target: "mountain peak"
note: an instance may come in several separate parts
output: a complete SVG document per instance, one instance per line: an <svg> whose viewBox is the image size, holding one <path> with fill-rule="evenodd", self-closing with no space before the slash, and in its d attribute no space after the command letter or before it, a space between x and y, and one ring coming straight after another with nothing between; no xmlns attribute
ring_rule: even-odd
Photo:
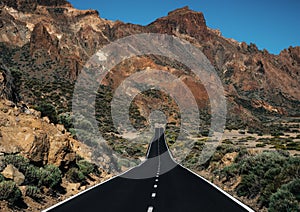
<svg viewBox="0 0 300 212"><path fill-rule="evenodd" d="M202 12L197 12L189 9L189 7L185 6L185 7L177 9L168 13L168 15L164 17L158 19L149 25L152 29L156 29L156 31L160 33L175 34L180 33L189 35L193 37L200 37L205 35L207 31L206 21Z"/></svg>
<svg viewBox="0 0 300 212"><path fill-rule="evenodd" d="M169 12L168 15L169 16L175 15L178 14L182 14L190 12L195 12L193 11L187 6L184 7L180 8L179 8Z"/></svg>

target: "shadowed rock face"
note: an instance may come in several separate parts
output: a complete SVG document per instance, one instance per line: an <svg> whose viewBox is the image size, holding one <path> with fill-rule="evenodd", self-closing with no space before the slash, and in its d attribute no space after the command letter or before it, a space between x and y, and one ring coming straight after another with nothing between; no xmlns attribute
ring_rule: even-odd
<svg viewBox="0 0 300 212"><path fill-rule="evenodd" d="M240 43L232 39L223 38L220 31L208 28L204 16L201 12L192 11L187 7L181 8L171 12L165 17L160 18L146 26L125 23L118 21L114 22L99 18L99 12L92 10L83 11L75 9L66 1L45 1L31 0L34 4L29 4L24 1L9 1L5 0L0 2L8 6L1 8L0 19L0 27L2 31L0 38L0 50L5 53L0 58L7 67L17 69L22 73L22 82L19 89L21 97L27 102L32 103L38 101L43 96L48 96L51 102L57 102L57 107L66 109L71 97L73 84L86 61L98 50L105 45L115 40L129 35L141 33L166 33L187 40L197 47L201 49L216 69L224 85L228 103L229 119L240 119L247 123L256 122L260 120L261 115L299 115L300 87L300 47L291 47L283 51L278 55L269 54L266 50L261 51L253 44ZM191 89L201 109L208 105L208 98L205 90L201 83L191 75L189 69L182 64L157 56L146 56L123 62L118 68L118 73L110 76L105 85L114 90L128 74L149 67L155 69L161 69L175 73ZM52 83L58 80L64 85L71 85L64 90ZM56 94L59 89L66 95L69 99ZM42 87L46 84L50 86L44 92ZM143 114L142 105L137 105ZM11 10L10 7L14 8L17 12ZM22 12L27 12L25 17Z"/></svg>
<svg viewBox="0 0 300 212"><path fill-rule="evenodd" d="M32 12L36 10L37 6L66 6L66 5L70 6L72 5L68 2L64 0L1 0L1 3L13 8L19 11L26 12Z"/></svg>

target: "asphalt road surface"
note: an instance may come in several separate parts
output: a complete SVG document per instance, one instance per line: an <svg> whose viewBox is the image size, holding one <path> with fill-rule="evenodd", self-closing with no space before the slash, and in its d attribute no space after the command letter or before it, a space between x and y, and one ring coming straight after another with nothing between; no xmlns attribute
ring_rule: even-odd
<svg viewBox="0 0 300 212"><path fill-rule="evenodd" d="M58 212L80 212L84 211L89 212L95 211L104 212L203 212L231 212L254 211L249 208L224 192L212 185L202 178L174 162L166 144L164 137L163 128L156 128L155 135L148 149L147 160L140 165L123 174L95 187L92 189L51 208L45 211Z"/></svg>

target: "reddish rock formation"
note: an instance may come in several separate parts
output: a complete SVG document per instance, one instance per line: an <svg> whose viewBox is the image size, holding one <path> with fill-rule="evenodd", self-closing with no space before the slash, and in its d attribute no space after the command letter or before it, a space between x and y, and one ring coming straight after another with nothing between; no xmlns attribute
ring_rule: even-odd
<svg viewBox="0 0 300 212"><path fill-rule="evenodd" d="M2 1L2 5L0 17L0 26L5 27L5 33L0 36L1 50L7 52L1 59L12 68L16 68L25 73L22 77L23 83L20 90L22 98L28 102L34 102L39 98L34 95L28 95L29 91L23 86L34 77L43 76L43 85L58 78L66 83L72 84L87 60L99 49L110 42L122 37L139 33L167 33L187 40L197 47L201 49L216 69L224 85L230 111L247 111L247 116L240 114L245 121L255 119L262 114L293 115L299 115L300 87L300 47L291 47L282 51L278 56L258 49L255 44L240 43L231 39L224 38L220 31L208 28L203 13L192 11L187 7L181 8L171 12L165 17L160 18L147 26L141 26L133 24L128 24L118 21L114 22L99 18L99 12L92 10L83 11L75 9L65 1L44 1L30 0L34 3L29 8L21 9L25 1ZM193 81L193 77L189 78L188 70L183 65L155 56L146 58L140 67L159 67L167 70L176 69L179 76L190 86L199 104L208 105L204 102L205 90L199 84L197 80ZM121 72L115 76L111 76L111 85L114 89L124 77L128 77L128 69L132 73L136 70L131 70L131 61L122 64ZM2 48L10 48L15 45L19 46L13 51L8 51ZM60 100L64 103L57 102L61 106L69 104L64 100ZM263 102L263 106L258 109L257 102ZM230 112L230 116L234 117L239 114L234 114ZM25 10L26 16L22 15ZM57 89L54 85L53 90Z"/></svg>
<svg viewBox="0 0 300 212"><path fill-rule="evenodd" d="M50 35L43 23L40 23L36 24L32 32L30 40L30 54L32 55L38 50L45 50L48 54L49 56L54 55L58 56L58 39L55 37Z"/></svg>
<svg viewBox="0 0 300 212"><path fill-rule="evenodd" d="M158 19L154 22L147 26L147 28L149 28L151 32L171 34L172 35L177 35L179 34L188 35L199 40L205 39L209 38L207 36L209 35L204 16L201 12L196 12L192 11L187 7L185 7L168 13L168 16L161 18Z"/></svg>

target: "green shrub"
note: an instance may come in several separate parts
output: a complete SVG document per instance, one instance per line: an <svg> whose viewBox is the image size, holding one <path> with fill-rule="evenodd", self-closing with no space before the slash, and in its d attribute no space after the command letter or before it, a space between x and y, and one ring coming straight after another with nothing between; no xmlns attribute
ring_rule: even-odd
<svg viewBox="0 0 300 212"><path fill-rule="evenodd" d="M4 157L4 161L5 165L11 164L17 168L17 169L23 173L25 173L26 170L29 165L29 160L20 155L7 155Z"/></svg>
<svg viewBox="0 0 300 212"><path fill-rule="evenodd" d="M58 123L64 125L64 126L68 131L71 128L73 128L73 124L72 115L69 113L62 113L64 114L60 114L58 117Z"/></svg>
<svg viewBox="0 0 300 212"><path fill-rule="evenodd" d="M77 122L75 127L82 130L89 131L93 131L93 126L91 122L87 120L84 119L79 122Z"/></svg>
<svg viewBox="0 0 300 212"><path fill-rule="evenodd" d="M235 163L237 163L246 158L249 156L249 153L247 149L243 147L242 147L238 150L238 154L235 159Z"/></svg>
<svg viewBox="0 0 300 212"><path fill-rule="evenodd" d="M286 148L287 147L283 144L277 144L272 148L275 148L277 150L285 150Z"/></svg>
<svg viewBox="0 0 300 212"><path fill-rule="evenodd" d="M215 161L216 162L220 161L225 155L225 154L234 152L239 150L240 149L231 144L223 144L217 147L215 152L211 158L210 160L213 162Z"/></svg>
<svg viewBox="0 0 300 212"><path fill-rule="evenodd" d="M276 132L271 132L271 135L274 136L279 137L277 136L282 136L285 134L283 132L279 131L274 131Z"/></svg>
<svg viewBox="0 0 300 212"><path fill-rule="evenodd" d="M53 165L48 165L44 168L39 171L41 171L40 175L39 186L45 186L50 188L54 188L60 184L62 180L62 174L59 168Z"/></svg>
<svg viewBox="0 0 300 212"><path fill-rule="evenodd" d="M235 164L228 166L224 167L224 168L221 172L221 176L224 177L226 177L226 181L227 181L238 174L239 170L238 172L238 166Z"/></svg>
<svg viewBox="0 0 300 212"><path fill-rule="evenodd" d="M280 152L270 151L266 151L262 153L255 156L247 156L243 158L235 164L224 168L221 172L226 178L226 180L238 175L242 176L241 182L239 184L236 189L237 194L240 196L245 196L249 198L253 198L260 195L259 199L259 203L263 206L268 207L271 200L271 196L279 190L286 190L292 194L298 201L300 186L299 178L300 168L300 157L293 157L281 150ZM273 201L273 205L275 204Z"/></svg>
<svg viewBox="0 0 300 212"><path fill-rule="evenodd" d="M3 175L1 173L0 175L0 182L3 182L5 179Z"/></svg>
<svg viewBox="0 0 300 212"><path fill-rule="evenodd" d="M288 157L288 158L285 163L283 168L282 169L281 176L282 174L281 178L286 180L289 181L299 178L300 168L300 157Z"/></svg>
<svg viewBox="0 0 300 212"><path fill-rule="evenodd" d="M95 147L95 149L98 145L97 140L94 134L89 131L84 130L80 129L76 129L76 130L73 128L71 128L69 129L72 135L77 139L82 141L87 145L91 147ZM77 135L80 135L78 138Z"/></svg>
<svg viewBox="0 0 300 212"><path fill-rule="evenodd" d="M76 183L85 181L85 176L81 171L80 172L78 168L72 167L74 168L70 168L66 174L66 177L69 182Z"/></svg>
<svg viewBox="0 0 300 212"><path fill-rule="evenodd" d="M209 130L205 129L204 129L200 132L201 134L201 135L205 137L209 136Z"/></svg>
<svg viewBox="0 0 300 212"><path fill-rule="evenodd" d="M22 195L21 191L20 190L16 184L12 181L4 181L0 183L0 200L5 200L9 202L10 204L14 204L16 202L21 199Z"/></svg>
<svg viewBox="0 0 300 212"><path fill-rule="evenodd" d="M87 176L88 175L92 173L97 173L98 170L97 169L96 165L84 160L81 160L77 162L77 165L79 169L79 171L81 171L83 175Z"/></svg>
<svg viewBox="0 0 300 212"><path fill-rule="evenodd" d="M287 184L283 185L282 188L284 190L286 190L290 192L294 195L298 202L299 200L300 202L300 178L296 178L298 179L295 179Z"/></svg>
<svg viewBox="0 0 300 212"><path fill-rule="evenodd" d="M286 145L287 149L292 150L296 150L299 145L298 144L298 143L291 141L293 142L291 142Z"/></svg>
<svg viewBox="0 0 300 212"><path fill-rule="evenodd" d="M41 197L41 192L39 188L35 186L27 186L26 189L26 193L25 191L26 196L28 196L32 198L33 199L40 199Z"/></svg>
<svg viewBox="0 0 300 212"><path fill-rule="evenodd" d="M267 145L263 143L259 143L255 145L257 146L255 147L265 147Z"/></svg>
<svg viewBox="0 0 300 212"><path fill-rule="evenodd" d="M37 185L41 177L41 169L32 165L29 165L24 173L25 177L25 183L28 184Z"/></svg>
<svg viewBox="0 0 300 212"><path fill-rule="evenodd" d="M226 140L222 141L223 144L232 144L234 143L230 140L228 139L224 139Z"/></svg>
<svg viewBox="0 0 300 212"><path fill-rule="evenodd" d="M236 189L238 197L239 196L246 196L249 198L253 198L259 194L260 190L260 184L257 176L253 174L248 174L250 175L246 175L242 176L242 179L240 183Z"/></svg>
<svg viewBox="0 0 300 212"><path fill-rule="evenodd" d="M259 136L263 136L263 132L257 132L258 137Z"/></svg>
<svg viewBox="0 0 300 212"><path fill-rule="evenodd" d="M285 212L283 211L290 212L296 212L300 210L299 204L296 199L291 192L285 190L279 189L276 193L271 196L270 201L269 208L268 208L270 212L276 212L280 211Z"/></svg>
<svg viewBox="0 0 300 212"><path fill-rule="evenodd" d="M55 107L51 104L43 102L44 103L42 103L34 108L35 109L41 112L42 117L46 117L47 116L50 120L51 122L56 123L57 123L57 113Z"/></svg>

